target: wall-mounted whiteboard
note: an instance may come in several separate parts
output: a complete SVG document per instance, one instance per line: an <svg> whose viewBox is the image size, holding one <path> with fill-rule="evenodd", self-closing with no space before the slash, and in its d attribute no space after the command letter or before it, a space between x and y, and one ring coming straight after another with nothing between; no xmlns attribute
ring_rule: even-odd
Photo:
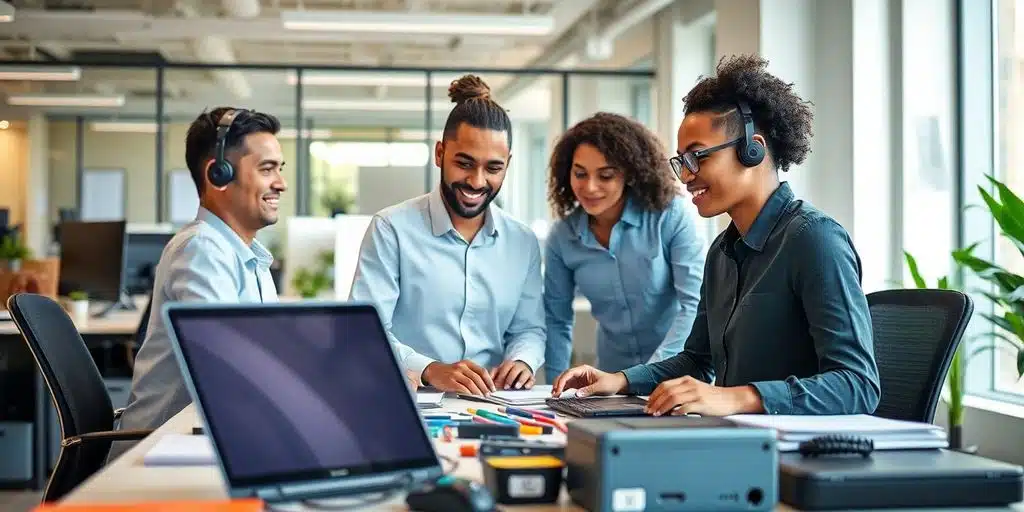
<svg viewBox="0 0 1024 512"><path fill-rule="evenodd" d="M199 207L199 197L193 180L189 171L185 169L176 169L168 172L168 221L175 224L184 224L194 220Z"/></svg>
<svg viewBox="0 0 1024 512"><path fill-rule="evenodd" d="M111 221L124 220L126 199L125 194L126 186L125 169L85 169L82 176L80 213L82 221Z"/></svg>

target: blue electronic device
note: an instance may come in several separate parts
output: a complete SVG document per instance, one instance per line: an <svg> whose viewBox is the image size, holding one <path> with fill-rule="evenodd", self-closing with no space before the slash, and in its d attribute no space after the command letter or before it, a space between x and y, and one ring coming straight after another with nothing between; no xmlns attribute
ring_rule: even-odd
<svg viewBox="0 0 1024 512"><path fill-rule="evenodd" d="M566 484L572 500L588 510L603 510L619 512L692 511L770 511L777 505L779 459L774 429L740 426L723 418L683 417L637 417L582 419L568 423L568 439L565 453L568 470Z"/></svg>

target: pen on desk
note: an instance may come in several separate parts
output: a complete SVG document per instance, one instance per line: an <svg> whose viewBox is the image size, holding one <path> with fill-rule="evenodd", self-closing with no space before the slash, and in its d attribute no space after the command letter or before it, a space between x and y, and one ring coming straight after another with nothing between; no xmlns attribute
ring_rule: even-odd
<svg viewBox="0 0 1024 512"><path fill-rule="evenodd" d="M472 414L501 423L512 424L518 424L518 422L500 414L489 411L471 408L467 410Z"/></svg>
<svg viewBox="0 0 1024 512"><path fill-rule="evenodd" d="M543 411L534 409L518 408L508 408L520 411L533 415L539 415L554 419L558 417L556 414L549 411Z"/></svg>
<svg viewBox="0 0 1024 512"><path fill-rule="evenodd" d="M536 422L552 426L562 432L566 434L568 430L566 425L562 422L548 417L542 416L536 416L534 419Z"/></svg>
<svg viewBox="0 0 1024 512"><path fill-rule="evenodd" d="M540 421L536 421L531 418L526 418L519 416L510 415L509 418L521 424L526 425L535 426L544 429L550 430L553 425L543 423Z"/></svg>

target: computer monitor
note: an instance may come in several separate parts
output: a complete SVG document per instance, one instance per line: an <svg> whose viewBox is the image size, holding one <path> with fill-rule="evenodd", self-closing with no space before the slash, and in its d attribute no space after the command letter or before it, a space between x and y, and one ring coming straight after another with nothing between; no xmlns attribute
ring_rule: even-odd
<svg viewBox="0 0 1024 512"><path fill-rule="evenodd" d="M153 287L156 267L167 244L175 234L171 233L130 233L127 236L125 255L125 290L130 295L144 295L149 294Z"/></svg>
<svg viewBox="0 0 1024 512"><path fill-rule="evenodd" d="M240 304L187 302L166 304L163 313L179 365L210 440L231 497L259 497L269 502L287 502L418 486L442 476L441 465L374 305L350 302Z"/></svg>
<svg viewBox="0 0 1024 512"><path fill-rule="evenodd" d="M114 307L131 308L132 304L124 299L124 287L123 283L125 248L125 221L111 221L95 222L76 221L62 223L60 230L60 264L59 289L62 294L78 291L86 292L91 300L110 301L112 306L100 314L104 314Z"/></svg>

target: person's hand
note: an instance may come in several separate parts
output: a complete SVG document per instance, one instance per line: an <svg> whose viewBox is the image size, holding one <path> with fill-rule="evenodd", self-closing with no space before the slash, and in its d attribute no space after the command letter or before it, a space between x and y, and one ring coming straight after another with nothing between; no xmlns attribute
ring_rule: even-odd
<svg viewBox="0 0 1024 512"><path fill-rule="evenodd" d="M669 414L680 415L695 413L704 416L726 416L734 414L759 412L762 407L760 397L752 386L723 387L713 386L689 376L665 381L658 385L649 397L645 412L657 416Z"/></svg>
<svg viewBox="0 0 1024 512"><path fill-rule="evenodd" d="M529 366L521 361L506 360L491 371L491 376L496 387L506 389L529 389L533 387L535 380L533 373Z"/></svg>
<svg viewBox="0 0 1024 512"><path fill-rule="evenodd" d="M452 364L446 364L435 362L428 365L423 372L423 377L428 384L441 391L454 392L473 395L488 395L496 389L490 375L486 370L470 360L463 360Z"/></svg>
<svg viewBox="0 0 1024 512"><path fill-rule="evenodd" d="M552 386L552 397L558 397L566 389L577 389L576 396L581 397L600 395L608 395L624 393L628 387L628 382L624 374L620 372L612 373L607 373L587 365L583 365L569 369L558 376Z"/></svg>
<svg viewBox="0 0 1024 512"><path fill-rule="evenodd" d="M405 370L405 374L407 382L410 388L413 392L417 391L419 387L421 387L422 383L418 375L414 371L410 370Z"/></svg>

